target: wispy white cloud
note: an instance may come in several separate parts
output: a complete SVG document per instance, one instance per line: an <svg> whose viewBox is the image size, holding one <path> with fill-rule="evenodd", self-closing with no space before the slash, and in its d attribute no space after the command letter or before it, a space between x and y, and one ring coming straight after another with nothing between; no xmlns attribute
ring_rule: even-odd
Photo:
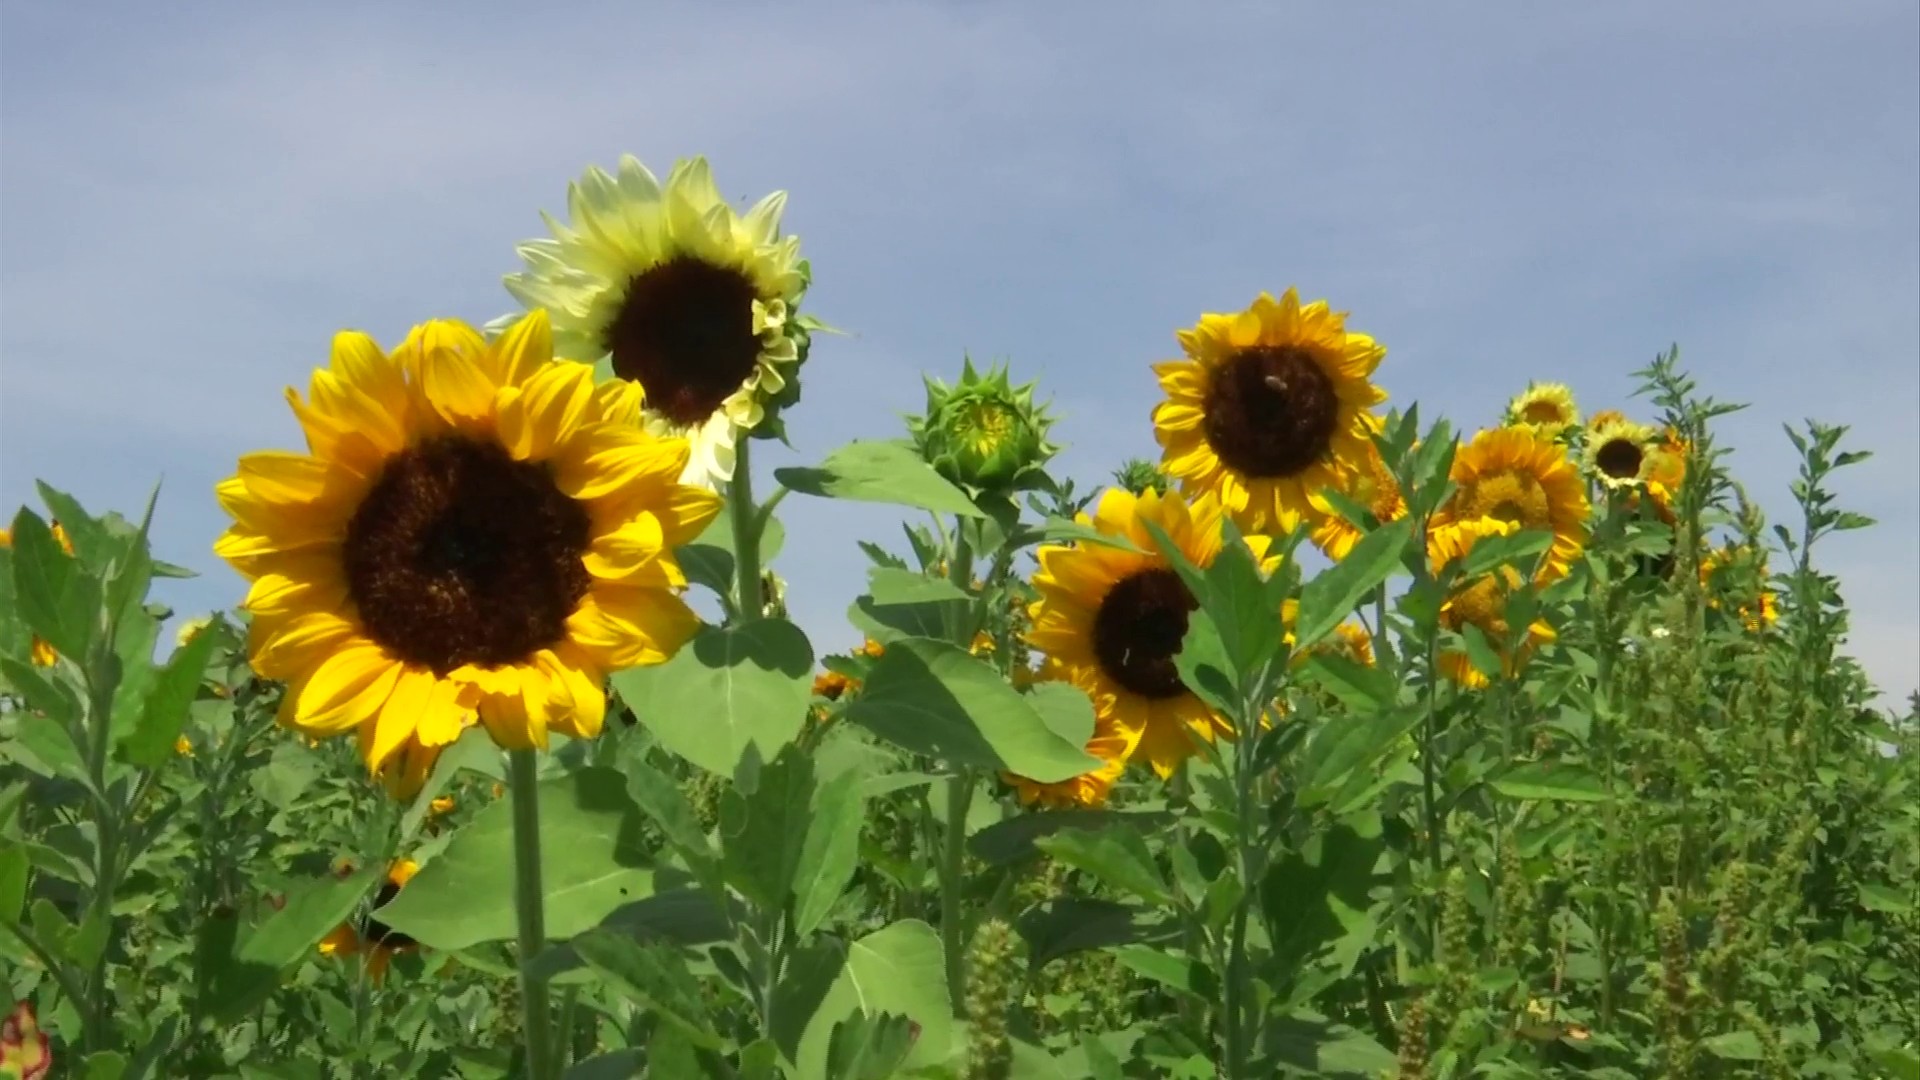
<svg viewBox="0 0 1920 1080"><path fill-rule="evenodd" d="M726 190L745 199L782 186L819 278L811 306L858 336L822 341L792 431L803 458L854 435L891 435L894 413L919 407L918 371L953 368L963 348L1041 376L1067 412L1068 466L1091 481L1125 454L1150 452L1151 361L1170 354L1174 328L1293 282L1344 307L1392 349L1383 376L1395 394L1474 426L1529 377L1568 379L1596 406L1625 400L1632 369L1675 340L1709 393L1753 403L1725 426L1739 469L1779 517L1792 458L1777 424L1809 414L1847 422L1880 456L1841 480L1844 499L1886 524L1833 545L1864 630L1860 651L1890 690L1920 683L1912 639L1920 614L1920 498L1914 490L1920 345L1920 111L1915 92L1920 13L1900 2L1818 6L1770 0L1726 11L1644 3L1440 11L1355 8L1288 16L1254 3L1159 10L1063 5L576 5L543 17L520 5L104 8L9 3L0 48L5 243L0 249L0 499L21 502L41 474L103 505L132 505L162 467L170 477L159 540L170 556L214 571L178 598L196 608L231 601L236 587L205 549L220 522L208 491L239 451L294 438L277 393L322 358L333 329L356 325L389 340L429 315L486 319L509 307L497 278L579 168L632 150L654 164L705 151ZM851 536L893 536L891 512L788 502L796 613L831 647L862 569Z"/></svg>

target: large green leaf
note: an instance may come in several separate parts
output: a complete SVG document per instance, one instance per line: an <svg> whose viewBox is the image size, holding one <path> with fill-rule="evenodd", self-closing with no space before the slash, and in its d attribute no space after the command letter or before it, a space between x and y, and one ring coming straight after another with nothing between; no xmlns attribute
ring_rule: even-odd
<svg viewBox="0 0 1920 1080"><path fill-rule="evenodd" d="M978 767L1008 770L1040 782L1056 782L1095 769L1100 762L1052 730L1022 695L1009 686L992 667L951 644L924 639L907 639L891 644L869 674L866 687L847 712L850 719L904 749Z"/></svg>
<svg viewBox="0 0 1920 1080"><path fill-rule="evenodd" d="M1069 683L1053 681L1036 684L1027 690L1025 698L1049 729L1071 745L1084 747L1093 737L1096 719L1091 699L1082 691Z"/></svg>
<svg viewBox="0 0 1920 1080"><path fill-rule="evenodd" d="M810 759L796 747L788 747L775 760L759 769L754 790L743 795L736 787L723 792L720 807L720 830L723 852L723 866L728 882L765 910L783 910L793 885L809 830L814 787Z"/></svg>
<svg viewBox="0 0 1920 1080"><path fill-rule="evenodd" d="M596 973L629 1001L640 1006L659 1023L671 1025L684 1038L702 1049L716 1049L721 1045L702 998L701 989L678 950L662 944L644 944L607 930L595 929L579 936L571 943L575 953Z"/></svg>
<svg viewBox="0 0 1920 1080"><path fill-rule="evenodd" d="M41 517L23 507L12 522L14 591L20 614L31 629L63 655L81 664L100 624L101 584L78 560L67 555Z"/></svg>
<svg viewBox="0 0 1920 1080"><path fill-rule="evenodd" d="M158 675L148 693L136 724L120 743L120 751L129 762L146 767L156 766L170 759L175 754L175 744L184 727L190 706L198 694L208 660L221 635L204 631L174 652Z"/></svg>
<svg viewBox="0 0 1920 1080"><path fill-rule="evenodd" d="M666 664L622 671L612 678L621 698L662 747L711 772L730 777L750 746L765 760L770 760L799 734L809 704L813 658L810 644L798 627L782 619L760 619L728 627L705 627Z"/></svg>
<svg viewBox="0 0 1920 1080"><path fill-rule="evenodd" d="M855 1013L904 1015L921 1029L902 1066L910 1070L946 1061L952 1041L952 1004L948 995L942 948L938 933L923 921L907 920L889 925L850 944L835 971L829 951L819 955L812 970L801 974L817 985L823 975L831 974L832 981L806 1018L796 1041L789 1030L783 1049L792 1056L800 1080L824 1080L832 1029Z"/></svg>
<svg viewBox="0 0 1920 1080"><path fill-rule="evenodd" d="M1308 581L1302 589L1294 648L1304 650L1319 642L1353 612L1357 604L1387 579L1400 564L1402 554L1410 540L1415 522L1407 517L1372 531L1360 540L1347 557Z"/></svg>
<svg viewBox="0 0 1920 1080"><path fill-rule="evenodd" d="M910 444L900 441L855 441L831 453L820 466L775 469L775 477L782 485L797 493L850 500L895 504L970 517L984 516L965 492L939 475Z"/></svg>
<svg viewBox="0 0 1920 1080"><path fill-rule="evenodd" d="M278 983L284 970L313 954L321 939L352 916L359 902L384 875L384 867L369 866L345 878L331 878L315 881L292 894L284 907L242 941L237 951L225 962L215 964L208 974L210 993L205 1005L216 1019L231 1020L253 1009Z"/></svg>
<svg viewBox="0 0 1920 1080"><path fill-rule="evenodd" d="M1297 1011L1290 1014L1273 1015L1266 1022L1262 1036L1263 1049L1269 1057L1306 1075L1336 1080L1370 1080L1394 1072L1396 1056L1366 1034L1348 1026L1332 1022L1317 1013Z"/></svg>
<svg viewBox="0 0 1920 1080"><path fill-rule="evenodd" d="M885 643L912 637L952 640L971 608L972 599L949 581L893 567L876 567L870 573L869 593L858 598L848 612L849 622L876 640Z"/></svg>
<svg viewBox="0 0 1920 1080"><path fill-rule="evenodd" d="M968 849L973 856L992 866L1001 866L1031 858L1040 853L1035 841L1054 833L1071 829L1098 830L1109 828L1122 828L1143 833L1165 828L1174 818L1165 811L1149 811L1079 810L1042 811L1022 814L981 830L968 839Z"/></svg>
<svg viewBox="0 0 1920 1080"><path fill-rule="evenodd" d="M1059 863L1087 872L1111 887L1158 905L1171 903L1172 894L1158 868L1152 854L1139 834L1125 827L1110 827L1102 830L1069 829L1036 839L1035 846Z"/></svg>
<svg viewBox="0 0 1920 1080"><path fill-rule="evenodd" d="M1424 716L1418 708L1403 707L1383 710L1370 715L1334 714L1321 721L1302 753L1299 775L1302 779L1300 801L1303 806L1317 805L1336 794L1355 770L1369 766L1394 747Z"/></svg>
<svg viewBox="0 0 1920 1080"><path fill-rule="evenodd" d="M865 814L865 778L844 773L818 788L793 882L795 898L795 930L804 937L818 928L844 893L857 868L860 840Z"/></svg>
<svg viewBox="0 0 1920 1080"><path fill-rule="evenodd" d="M1570 763L1541 761L1520 764L1489 783L1500 794L1519 799L1592 802L1606 800L1607 794L1602 778L1583 766Z"/></svg>
<svg viewBox="0 0 1920 1080"><path fill-rule="evenodd" d="M1178 939L1181 930L1173 921L1153 919L1146 909L1106 899L1059 899L1031 908L1016 920L1016 929L1029 945L1029 964L1035 971L1057 959L1082 951L1138 942L1165 944Z"/></svg>
<svg viewBox="0 0 1920 1080"><path fill-rule="evenodd" d="M1360 815L1314 833L1297 852L1290 852L1270 867L1260 887L1260 903L1272 938L1273 960L1279 970L1292 973L1289 982L1299 984L1299 969L1316 961L1332 966L1332 977L1344 977L1370 940L1374 928L1368 912L1375 868L1385 847L1378 815Z"/></svg>
<svg viewBox="0 0 1920 1080"><path fill-rule="evenodd" d="M595 925L617 908L651 893L653 879L641 830L642 814L625 793L625 778L615 769L592 767L542 780L538 785L542 890L546 932L550 939L566 939ZM381 921L433 949L460 950L485 942L513 940L517 935L511 794L484 807L437 857L426 863L395 898L376 912Z"/></svg>

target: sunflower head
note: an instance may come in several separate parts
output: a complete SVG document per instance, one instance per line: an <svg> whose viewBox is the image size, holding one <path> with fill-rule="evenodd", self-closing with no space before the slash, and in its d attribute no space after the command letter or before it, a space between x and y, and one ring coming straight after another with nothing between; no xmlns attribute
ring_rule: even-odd
<svg viewBox="0 0 1920 1080"><path fill-rule="evenodd" d="M1177 335L1187 358L1154 366L1166 399L1153 410L1156 437L1163 450L1162 468L1190 494L1212 493L1246 532L1289 530L1303 520L1318 521L1329 513L1317 493L1363 462L1368 439L1367 411L1387 397L1370 380L1386 351L1369 336L1346 330L1344 313L1332 311L1324 300L1303 305L1291 288L1278 300L1262 293L1247 310L1232 314L1205 314L1197 325Z"/></svg>
<svg viewBox="0 0 1920 1080"><path fill-rule="evenodd" d="M1561 446L1525 428L1513 427L1482 430L1456 454L1450 478L1457 488L1434 517L1438 528L1485 519L1518 528L1551 531L1555 537L1543 574L1548 579L1564 575L1585 543L1590 506L1583 482Z"/></svg>
<svg viewBox="0 0 1920 1080"><path fill-rule="evenodd" d="M1660 445L1658 435L1650 426L1619 418L1589 428L1582 459L1588 474L1608 489L1623 491L1639 489L1645 485L1656 461L1656 451Z"/></svg>
<svg viewBox="0 0 1920 1080"><path fill-rule="evenodd" d="M366 764L397 792L414 790L435 755L477 721L505 748L544 747L551 729L580 738L598 735L605 714L604 678L612 669L663 662L692 634L698 622L679 594L686 581L672 555L714 516L720 503L712 493L678 483L688 453L685 440L657 437L625 421L614 398L597 392L586 365L552 361L546 317L536 311L490 343L457 321L425 324L389 355L362 334L339 334L330 367L315 372L309 399L288 393L308 440L308 453L266 452L246 455L216 493L234 521L214 550L249 579L249 658L260 677L287 681L279 721L315 739L356 732Z"/></svg>
<svg viewBox="0 0 1920 1080"><path fill-rule="evenodd" d="M377 982L383 979L391 959L396 954L418 948L418 943L409 936L390 927L370 912L356 922L342 924L323 938L318 947L322 955L345 956L365 953L369 977ZM371 906L376 910L392 901L419 870L414 860L402 858L391 864ZM349 862L344 864L347 874L353 869Z"/></svg>
<svg viewBox="0 0 1920 1080"><path fill-rule="evenodd" d="M1363 666L1371 667L1376 663L1371 634L1364 625L1356 620L1349 620L1338 625L1332 635L1303 654L1296 654L1298 659L1305 660L1310 654L1323 654L1340 656Z"/></svg>
<svg viewBox="0 0 1920 1080"><path fill-rule="evenodd" d="M1659 516L1669 524L1674 522L1676 504L1686 479L1688 456L1691 448L1675 429L1667 427L1651 450L1645 486Z"/></svg>
<svg viewBox="0 0 1920 1080"><path fill-rule="evenodd" d="M1046 439L1053 422L1045 406L1034 404L1034 383L1012 386L1005 366L995 364L982 376L967 357L960 380L951 387L939 379L926 378L927 400L924 414L907 418L908 428L922 455L949 481L977 490L1003 493L1030 487L1041 475L1042 468L1060 448Z"/></svg>
<svg viewBox="0 0 1920 1080"><path fill-rule="evenodd" d="M1046 656L1050 675L1079 687L1094 703L1097 723L1135 739L1130 754L1166 776L1204 740L1234 733L1230 721L1207 705L1183 683L1175 660L1198 602L1156 544L1147 523L1155 523L1194 566L1209 567L1223 548L1224 511L1213 496L1204 493L1190 505L1178 495L1151 491L1139 496L1112 488L1101 497L1093 515L1080 514L1080 523L1130 542L1136 551L1092 544L1044 545L1036 552L1040 568L1032 580L1039 597L1030 607L1029 645ZM1267 559L1268 539L1257 535L1244 540L1269 573L1279 559Z"/></svg>
<svg viewBox="0 0 1920 1080"><path fill-rule="evenodd" d="M1541 620L1531 624L1517 656L1507 655L1506 644L1511 632L1506 610L1511 594L1526 587L1525 577L1509 565L1496 571L1456 583L1441 605L1441 625L1458 633L1470 625L1479 629L1501 655L1503 670L1510 675L1538 645L1556 640L1552 626ZM1428 557L1435 573L1466 558L1477 544L1489 538L1510 535L1521 527L1511 522L1484 516L1437 527L1428 537ZM1441 674L1471 689L1488 685L1487 677L1474 667L1464 650L1445 650L1440 657Z"/></svg>
<svg viewBox="0 0 1920 1080"><path fill-rule="evenodd" d="M813 695L836 701L858 685L857 681L838 671L829 669L814 677L812 688Z"/></svg>
<svg viewBox="0 0 1920 1080"><path fill-rule="evenodd" d="M1509 426L1522 426L1530 428L1543 437L1551 439L1579 424L1579 412L1570 388L1564 384L1551 382L1541 383L1535 382L1512 399L1507 408L1506 421Z"/></svg>
<svg viewBox="0 0 1920 1080"><path fill-rule="evenodd" d="M1022 805L1046 809L1096 808L1106 804L1113 787L1123 775L1128 760L1139 740L1139 733L1122 725L1112 711L1105 714L1097 712L1094 730L1085 747L1086 753L1100 761L1099 765L1085 773L1058 782L1042 783L1010 772L1002 774L1003 780L1012 786ZM1039 682L1070 681L1065 668L1056 662L1048 660L1037 673L1023 666L1014 669L1014 686L1023 688Z"/></svg>
<svg viewBox="0 0 1920 1080"><path fill-rule="evenodd" d="M736 440L756 431L775 435L780 410L798 399L797 373L809 345L811 324L796 313L811 276L796 238L779 233L786 193L777 191L740 215L719 195L704 157L677 161L663 184L633 156L624 156L615 175L593 166L568 187L569 223L547 218L551 238L526 241L516 249L528 269L505 277L507 290L529 307L551 310L559 356L590 361L604 357L611 376L641 388L645 421L656 432L684 435L693 442L685 478L706 485L731 477Z"/></svg>
<svg viewBox="0 0 1920 1080"><path fill-rule="evenodd" d="M1716 609L1722 607L1722 597L1733 596L1735 611L1742 625L1751 632L1757 632L1775 624L1779 618L1778 600L1768 583L1768 568L1765 552L1751 543L1730 542L1703 553L1698 570L1701 584L1708 594L1708 605Z"/></svg>
<svg viewBox="0 0 1920 1080"><path fill-rule="evenodd" d="M1334 489L1369 511L1378 522L1384 525L1405 517L1409 510L1398 479L1386 463L1377 445L1369 439L1357 464L1340 474ZM1311 535L1313 542L1334 561L1345 559L1364 534L1361 528L1337 513L1330 513L1313 525ZM1370 429L1378 425L1374 422L1369 422Z"/></svg>

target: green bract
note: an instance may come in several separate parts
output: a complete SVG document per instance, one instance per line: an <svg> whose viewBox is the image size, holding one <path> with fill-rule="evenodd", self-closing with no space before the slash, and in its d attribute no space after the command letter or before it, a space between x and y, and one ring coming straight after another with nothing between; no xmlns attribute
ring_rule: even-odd
<svg viewBox="0 0 1920 1080"><path fill-rule="evenodd" d="M925 378L928 395L925 414L908 418L908 427L921 454L948 480L981 491L1005 492L1033 487L1045 464L1060 448L1045 438L1053 422L1045 407L1034 405L1033 383L1011 386L1005 366L994 365L982 376L967 358L958 384L950 387L939 379Z"/></svg>

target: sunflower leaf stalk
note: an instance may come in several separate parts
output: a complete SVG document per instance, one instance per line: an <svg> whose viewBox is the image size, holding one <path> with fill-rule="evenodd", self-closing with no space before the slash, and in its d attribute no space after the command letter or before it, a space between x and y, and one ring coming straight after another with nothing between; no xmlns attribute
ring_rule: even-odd
<svg viewBox="0 0 1920 1080"><path fill-rule="evenodd" d="M515 901L523 1021L522 1030L530 1080L552 1080L559 1075L559 1061L555 1054L546 979L533 973L532 961L545 943L545 935L540 853L537 762L537 751L526 749L508 752L516 890Z"/></svg>
<svg viewBox="0 0 1920 1080"><path fill-rule="evenodd" d="M752 497L750 440L742 440L736 448L733 474L728 487L728 505L733 532L736 576L735 597L736 616L742 623L757 620L763 613L760 542L765 523L756 511Z"/></svg>

